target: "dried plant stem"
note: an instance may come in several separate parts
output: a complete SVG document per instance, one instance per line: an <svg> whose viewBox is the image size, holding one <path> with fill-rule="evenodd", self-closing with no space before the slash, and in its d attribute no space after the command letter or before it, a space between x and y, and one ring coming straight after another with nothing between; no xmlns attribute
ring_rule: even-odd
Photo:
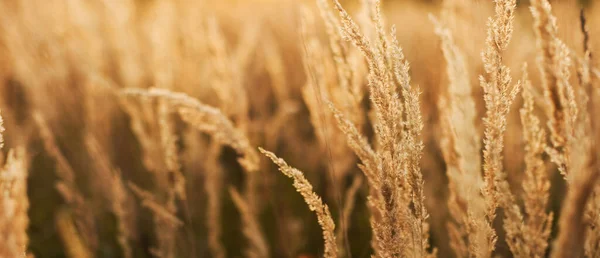
<svg viewBox="0 0 600 258"><path fill-rule="evenodd" d="M30 205L27 193L28 161L24 148L17 148L9 151L6 161L0 171L0 205L1 209L0 216L0 252L0 257L26 257L29 240L27 233L27 229L29 224L29 219L27 213Z"/></svg>
<svg viewBox="0 0 600 258"><path fill-rule="evenodd" d="M231 147L242 156L238 161L246 171L258 171L258 155L254 149L252 149L248 139L241 131L237 130L233 124L219 109L206 105L191 97L183 93L179 93L157 88L152 88L148 90L138 89L129 89L123 90L123 94L128 95L151 98L159 98L167 100L172 105L178 109L183 120L191 124L201 131L212 135L217 142Z"/></svg>
<svg viewBox="0 0 600 258"><path fill-rule="evenodd" d="M166 199L162 205L169 214L177 215L178 209L176 202L178 200L186 200L185 191L185 180L180 170L178 149L176 143L177 139L174 131L173 124L168 107L167 103L163 101L159 101L158 112L158 123L161 146L163 151L164 165L164 176L167 180L164 191L166 194ZM164 223L160 220L155 220L155 232L158 241L156 250L160 257L171 258L176 256L175 242L178 229L178 224L174 223Z"/></svg>
<svg viewBox="0 0 600 258"><path fill-rule="evenodd" d="M587 113L588 97L586 93L577 94L569 82L571 60L569 54L569 50L566 46L557 36L556 17L552 14L551 6L547 0L537 0L531 2L531 11L534 18L536 32L538 43L540 67L543 78L544 94L546 98L546 112L549 119L548 125L551 135L552 148L547 148L547 152L559 168L569 185L569 190L562 209L559 224L559 235L554 244L552 257L578 257L583 254L585 243L584 212L588 199L593 197L598 171L595 164L595 155L589 138L591 129L589 116ZM580 76L580 83L585 84L587 72L582 69ZM578 108L577 96L578 94L582 105ZM582 89L587 86L582 84Z"/></svg>
<svg viewBox="0 0 600 258"><path fill-rule="evenodd" d="M132 249L129 243L129 239L132 232L130 232L131 227L128 222L132 221L127 217L131 214L127 211L126 204L127 204L126 199L128 195L122 179L120 173L116 172L113 175L113 180L112 184L114 189L114 202L111 207L112 211L118 219L117 224L117 240L122 249L124 258L132 258Z"/></svg>
<svg viewBox="0 0 600 258"><path fill-rule="evenodd" d="M207 198L206 216L206 226L208 230L208 245L211 255L216 258L222 258L226 257L226 251L221 240L222 231L221 227L222 223L221 216L221 195L222 186L223 184L221 167L219 163L219 157L221 153L222 145L216 142L211 142L208 148L207 161L208 161L205 166L205 175L204 187Z"/></svg>
<svg viewBox="0 0 600 258"><path fill-rule="evenodd" d="M484 92L484 98L487 116L483 119L485 128L483 160L484 184L482 191L484 196L486 209L485 216L486 222L476 225L477 230L482 230L486 233L483 238L479 239L476 244L471 246L471 253L476 253L476 257L490 257L495 248L497 236L493 228L493 224L498 206L513 202L513 198L506 180L507 175L503 168L503 158L502 154L507 118L512 103L518 93L520 86L516 85L511 88L511 80L510 69L502 62L502 56L511 39L513 30L513 21L516 4L516 0L495 0L495 16L489 19L486 43L482 56L484 64L485 74L480 76L480 82Z"/></svg>
<svg viewBox="0 0 600 258"><path fill-rule="evenodd" d="M575 129L575 121L577 118L577 106L575 102L575 93L569 81L571 61L569 57L569 51L567 47L558 37L556 18L552 13L551 6L547 0L532 0L530 9L534 20L534 27L537 39L538 55L538 65L540 70L545 99L545 109L548 119L548 125L550 132L552 147L547 150L553 160L558 166L562 174L567 178L569 169L568 167L570 156L570 146L574 139Z"/></svg>
<svg viewBox="0 0 600 258"><path fill-rule="evenodd" d="M376 256L381 257L410 256L426 257L435 255L435 250L429 252L429 226L427 222L428 215L424 202L423 180L419 165L423 146L420 135L423 126L421 118L419 102L419 89L410 86L409 66L395 37L395 28L391 27L390 38L384 33L382 16L380 12L379 1L373 1L370 6L372 23L377 33L374 45L361 33L358 26L337 0L333 3L340 14L343 36L362 52L369 67L369 90L375 116L373 120L375 135L378 144L375 151L360 134L355 125L330 103L330 105L340 128L347 137L348 144L362 161L361 167L368 179L371 189L369 204L372 214L371 223L374 235L372 243Z"/></svg>
<svg viewBox="0 0 600 258"><path fill-rule="evenodd" d="M524 138L526 142L525 151L525 178L522 183L523 192L525 219L515 199L511 194L504 205L505 212L504 227L506 231L506 240L512 252L515 257L545 257L551 230L553 214L546 212L549 196L550 183L543 158L546 145L546 135L544 129L540 127L540 122L534 113L533 87L528 78L526 67L524 65L522 83L524 88L523 93L524 105L520 112Z"/></svg>
<svg viewBox="0 0 600 258"><path fill-rule="evenodd" d="M599 156L593 148L596 144L600 134L598 130L596 119L592 119L593 115L597 113L596 110L598 98L598 91L597 86L598 78L592 75L592 68L594 64L592 57L590 38L589 32L587 25L584 9L581 9L580 15L581 29L584 38L583 43L584 55L583 59L579 62L578 76L581 87L579 89L579 102L581 109L581 116L584 128L585 139L583 141L588 142L587 146L589 154L588 159L588 164L589 169L596 170L600 169L598 165ZM600 186L596 185L586 209L585 214L586 235L585 244L585 255L588 257L596 257L600 256Z"/></svg>
<svg viewBox="0 0 600 258"><path fill-rule="evenodd" d="M251 219L253 222L244 226L258 229L257 224L259 226L257 208L257 196L256 189L259 177L257 152L250 147L250 143L247 136L234 127L230 121L220 113L214 114L203 113L206 110L182 107L178 110L184 121L189 123L199 130L211 134L218 143L230 146L242 156L238 160L247 176L245 181L244 200L247 206L239 211L244 214L244 222L248 223ZM250 253L268 256L268 248L265 248L265 241L261 230L250 235L246 235L249 242L247 252ZM238 208L243 208L239 205Z"/></svg>
<svg viewBox="0 0 600 258"><path fill-rule="evenodd" d="M230 146L241 156L238 160L247 176L245 184L244 199L247 204L248 209L242 210L240 212L250 211L250 214L245 214L246 218L252 218L255 225L259 225L256 209L256 189L258 177L259 167L258 153L251 146L249 139L245 133L234 126L233 122L226 117L219 109L206 105L191 97L185 94L173 92L165 89L153 88L148 90L134 89L128 89L122 92L126 95L131 95L149 98L156 98L166 101L171 106L177 109L182 119L200 131L210 134L217 143ZM248 238L250 246L248 247L249 253L260 253L266 249L262 246L251 246L256 243L254 238L259 236L263 239L262 243L266 243L262 232L255 232L256 235ZM222 253L216 243L214 250L218 255ZM213 239L212 244L219 242Z"/></svg>
<svg viewBox="0 0 600 258"><path fill-rule="evenodd" d="M459 257L469 256L469 250L474 250L474 246L479 239L485 238L485 232L478 227L470 228L470 220L476 220L478 224L484 224L485 205L483 197L479 190L484 182L481 176L480 137L475 122L477 118L476 110L466 63L464 56L454 41L451 31L433 16L429 15L435 26L435 32L441 38L442 50L447 63L447 71L449 82L447 96L442 99L439 106L442 116L442 124L444 128L443 138L441 142L442 151L447 165L447 173L450 184L450 196L448 203L451 216L453 221L448 224L451 242L451 246Z"/></svg>
<svg viewBox="0 0 600 258"><path fill-rule="evenodd" d="M352 182L351 186L346 190L344 201L343 210L341 214L339 219L340 223L339 224L340 226L336 232L337 246L346 246L347 249L349 245L345 245L345 242L349 242L348 237L348 231L350 224L351 215L354 209L356 200L356 195L362 186L363 180L361 176L355 175ZM344 257L346 252L350 252L350 250L339 249L339 256ZM346 238L346 240L343 239Z"/></svg>
<svg viewBox="0 0 600 258"><path fill-rule="evenodd" d="M175 253L174 246L175 231L184 224L173 212L171 208L167 206L166 208L164 203L158 201L156 197L151 193L144 190L130 182L128 187L142 200L141 205L151 211L153 215L153 223L157 237L157 245L155 248L151 248L150 251L155 257L163 258L174 257ZM164 232L164 235L160 235Z"/></svg>
<svg viewBox="0 0 600 258"><path fill-rule="evenodd" d="M176 200L185 200L185 181L180 169L176 135L174 131L171 112L168 108L168 103L160 100L156 113L148 103L141 103L139 108L121 96L118 96L121 105L131 117L130 124L131 128L142 147L143 153L143 163L147 170L152 172L157 189L160 194L165 196L165 199L152 204L160 206L170 214L176 214L178 210ZM173 223L165 223L163 218L158 217L159 215L154 211L154 224L157 240L157 246L151 250L154 255L158 257L175 257L175 242L177 230ZM151 206L143 205L147 208L152 209Z"/></svg>
<svg viewBox="0 0 600 258"><path fill-rule="evenodd" d="M561 210L561 216L559 220L559 234L553 245L553 251L551 257L556 258L581 257L584 253L584 240L585 224L583 220L583 214L588 200L595 188L600 174L598 170L590 170L586 171L581 171L574 176L568 192Z"/></svg>
<svg viewBox="0 0 600 258"><path fill-rule="evenodd" d="M168 194L168 204L174 207L176 198L183 201L186 200L185 180L181 172L177 142L177 138L174 127L174 122L171 116L166 103L159 103L159 124L161 145L163 147L166 178L171 178L167 190Z"/></svg>
<svg viewBox="0 0 600 258"><path fill-rule="evenodd" d="M40 113L37 112L32 115L37 126L44 144L44 148L56 162L56 173L60 180L56 185L57 190L63 199L70 207L73 211L74 215L74 221L76 228L83 239L86 247L94 251L97 245L97 235L95 225L95 218L83 195L77 187L75 180L75 172L59 148L49 127L44 118Z"/></svg>
<svg viewBox="0 0 600 258"><path fill-rule="evenodd" d="M56 219L56 226L60 237L61 237L66 250L65 251L67 257L72 258L90 258L94 257L84 242L81 238L79 234L72 215L67 208L62 208L57 212Z"/></svg>
<svg viewBox="0 0 600 258"><path fill-rule="evenodd" d="M269 257L269 249L268 245L265 240L260 234L261 230L260 226L253 216L253 212L248 205L247 201L243 199L243 197L234 188L230 188L229 192L235 205L236 205L242 216L243 226L242 230L244 234L250 243L250 248L246 248L246 257L254 258L258 258Z"/></svg>
<svg viewBox="0 0 600 258"><path fill-rule="evenodd" d="M318 1L319 8L327 27L334 64L331 64L324 47L319 41L318 36L314 32L316 28L313 17L307 9L303 9L303 14L300 27L305 61L305 69L308 79L302 90L302 94L310 112L310 117L321 147L323 154L328 156L327 162L328 168L327 174L331 185L329 193L334 197L341 217L345 216L346 208L342 206L340 182L345 179L355 166L357 158L352 154L352 150L345 144L345 135L336 130L335 119L332 113L324 108L324 100L333 100L340 106L344 107L345 112L359 127L363 125L363 111L353 92L350 88L352 72L346 56L345 47L338 32L334 30L334 23L339 23L325 1ZM340 220L339 225L340 235L338 239L343 249L350 249L346 231L348 227L344 224L346 220ZM333 82L328 78L337 78L337 82Z"/></svg>
<svg viewBox="0 0 600 258"><path fill-rule="evenodd" d="M321 198L312 190L312 186L304 176L302 172L288 165L283 159L279 158L272 153L259 148L260 152L261 152L272 160L274 164L276 164L281 172L294 180L293 184L297 191L302 195L310 210L316 213L318 221L322 228L325 248L324 257L329 258L334 258L338 256L335 232L335 225L330 213L328 206L322 202Z"/></svg>
<svg viewBox="0 0 600 258"><path fill-rule="evenodd" d="M110 210L116 216L117 232L117 240L122 250L124 258L132 258L132 249L129 241L133 234L132 230L134 227L132 224L133 215L130 206L130 197L123 182L120 171L112 167L106 153L106 150L103 151L100 145L93 135L88 135L85 139L86 148L93 159L93 163L96 174L93 176L98 180L108 185L103 188L105 197L110 205Z"/></svg>

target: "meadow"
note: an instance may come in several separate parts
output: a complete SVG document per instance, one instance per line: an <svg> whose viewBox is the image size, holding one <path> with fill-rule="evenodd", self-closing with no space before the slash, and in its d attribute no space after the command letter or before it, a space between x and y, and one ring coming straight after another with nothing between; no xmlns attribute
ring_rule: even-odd
<svg viewBox="0 0 600 258"><path fill-rule="evenodd" d="M600 41L600 7L596 1L502 0L229 0L0 0L0 227L0 257L130 258L237 257L259 258L412 257L600 257L600 153L596 141L600 139L600 72L596 59Z"/></svg>

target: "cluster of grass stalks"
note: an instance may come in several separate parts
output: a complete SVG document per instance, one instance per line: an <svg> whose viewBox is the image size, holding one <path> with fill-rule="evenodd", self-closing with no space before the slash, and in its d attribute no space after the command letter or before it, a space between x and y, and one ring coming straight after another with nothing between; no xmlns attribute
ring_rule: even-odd
<svg viewBox="0 0 600 258"><path fill-rule="evenodd" d="M77 0L25 1L7 0L0 2L0 257L156 257L167 258L190 257L479 257L600 257L600 153L595 141L600 141L600 72L595 57L595 42L600 42L600 8L596 3L540 0L347 1L337 0L291 1L114 0Z"/></svg>

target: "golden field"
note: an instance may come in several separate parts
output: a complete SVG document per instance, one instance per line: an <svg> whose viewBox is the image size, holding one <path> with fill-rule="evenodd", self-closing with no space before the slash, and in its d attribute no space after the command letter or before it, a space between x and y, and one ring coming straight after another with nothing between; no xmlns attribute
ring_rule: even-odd
<svg viewBox="0 0 600 258"><path fill-rule="evenodd" d="M600 138L600 127L595 118L600 114L600 73L595 62L600 41L600 6L593 1L501 0L382 1L293 0L218 1L186 0L8 0L0 2L0 190L0 257L167 257L385 257L600 257L600 167L597 142Z"/></svg>

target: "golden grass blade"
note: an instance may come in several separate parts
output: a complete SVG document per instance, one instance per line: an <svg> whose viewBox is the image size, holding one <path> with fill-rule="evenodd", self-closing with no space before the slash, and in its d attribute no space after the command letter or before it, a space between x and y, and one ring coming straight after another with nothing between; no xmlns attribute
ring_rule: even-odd
<svg viewBox="0 0 600 258"><path fill-rule="evenodd" d="M272 153L261 148L259 148L260 152L272 160L274 164L276 164L281 172L288 177L294 180L293 184L297 191L302 195L310 210L316 213L318 221L322 228L325 248L324 257L329 258L334 258L338 256L338 252L335 231L335 225L330 213L328 206L322 202L321 198L312 190L312 186L304 176L302 172L288 165L283 159L279 158Z"/></svg>

